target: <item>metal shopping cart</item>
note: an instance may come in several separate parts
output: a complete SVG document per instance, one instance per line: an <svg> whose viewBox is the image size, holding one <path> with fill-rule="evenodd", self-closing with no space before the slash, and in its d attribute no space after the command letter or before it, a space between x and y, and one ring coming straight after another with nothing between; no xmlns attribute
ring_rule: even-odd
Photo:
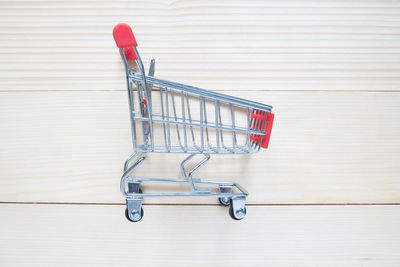
<svg viewBox="0 0 400 267"><path fill-rule="evenodd" d="M229 206L229 213L232 218L238 220L244 218L246 214L245 201L248 194L246 190L237 183L205 181L192 177L210 158L210 154L249 154L268 147L274 116L271 106L258 103L178 83L160 79L154 78L155 60L151 61L148 75L145 74L144 66L137 49L137 44L129 24L119 24L114 27L113 34L116 43L125 64L128 92L130 117L133 147L135 153L126 160L120 186L121 192L126 199L127 208L125 214L128 220L135 222L139 221L144 215L142 205L143 199L153 197L217 197L222 205ZM190 154L179 164L184 179L140 178L131 176L132 172L146 159L147 153L183 153ZM187 183L191 191L184 193L142 193L141 186L143 182ZM186 168L189 162L198 162L190 170ZM194 161L195 156L201 157L200 161Z"/></svg>

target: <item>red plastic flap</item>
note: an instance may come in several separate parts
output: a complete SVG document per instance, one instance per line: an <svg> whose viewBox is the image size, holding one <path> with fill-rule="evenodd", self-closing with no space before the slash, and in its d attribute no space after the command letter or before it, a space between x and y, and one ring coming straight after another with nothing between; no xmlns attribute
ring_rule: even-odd
<svg viewBox="0 0 400 267"><path fill-rule="evenodd" d="M116 25L113 30L113 36L115 41L118 48L124 48L128 47L137 46L137 43L134 36L131 27L127 24L123 23L119 23L121 24Z"/></svg>
<svg viewBox="0 0 400 267"><path fill-rule="evenodd" d="M257 130L261 130L265 132L265 135L261 136L262 135L252 135L251 134L250 139L259 146L260 142L261 138L262 138L261 147L265 149L269 148L268 147L272 129L274 117L274 114L270 112L267 115L266 120L265 117L265 112L257 110L255 110L255 113L251 114L252 122L252 128ZM261 129L264 122L264 118L265 122L264 129Z"/></svg>
<svg viewBox="0 0 400 267"><path fill-rule="evenodd" d="M264 131L266 134L263 138L262 140L261 147L265 149L269 148L268 147L271 134L274 118L274 114L270 112L268 114L267 112L266 124L264 128Z"/></svg>

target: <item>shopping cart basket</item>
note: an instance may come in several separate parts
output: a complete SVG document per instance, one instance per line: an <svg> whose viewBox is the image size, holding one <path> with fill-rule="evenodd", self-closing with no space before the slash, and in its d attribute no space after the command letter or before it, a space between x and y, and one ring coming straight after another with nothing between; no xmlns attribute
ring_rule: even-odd
<svg viewBox="0 0 400 267"><path fill-rule="evenodd" d="M216 197L223 206L230 206L229 213L232 218L238 220L244 218L246 214L245 201L248 194L246 190L237 183L204 181L193 177L194 173L210 159L210 154L249 154L268 147L274 117L271 106L258 103L170 81L154 78L155 60L151 61L148 75L145 74L144 66L137 49L137 44L131 29L128 24L118 24L113 31L113 35L121 56L125 64L128 92L131 129L134 154L126 160L120 187L121 192L126 199L127 208L125 214L128 220L135 222L139 221L143 216L142 202L144 198L155 197ZM131 176L132 172L146 159L147 153L183 153L190 154L180 164L183 179L141 178ZM145 182L187 183L189 192L185 193L143 193L140 186ZM186 170L188 162L198 162L192 169ZM200 155L201 160L194 161L195 155Z"/></svg>

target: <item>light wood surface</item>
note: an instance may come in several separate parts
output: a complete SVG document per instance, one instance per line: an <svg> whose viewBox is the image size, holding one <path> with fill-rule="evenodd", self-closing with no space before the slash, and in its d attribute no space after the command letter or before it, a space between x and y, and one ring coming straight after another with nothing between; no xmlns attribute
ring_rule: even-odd
<svg viewBox="0 0 400 267"><path fill-rule="evenodd" d="M266 203L400 203L400 104L400 93L350 92L246 92L238 91L230 94L272 104L276 115L270 148L249 156L213 156L211 161L196 175L201 178L214 180L237 181L250 191L249 203L259 204ZM132 153L126 92L6 92L0 99L0 113L3 129L0 133L1 156L0 183L0 201L17 201L120 203L124 201L118 190L124 160ZM135 176L181 178L179 165L185 155L150 154L144 165L135 172ZM185 199L184 203L217 203L206 199ZM174 203L174 199L155 199L155 203Z"/></svg>
<svg viewBox="0 0 400 267"><path fill-rule="evenodd" d="M34 1L1 1L0 18L0 55L3 62L0 73L0 88L8 90L124 90L122 65L111 34L114 24L125 22L133 26L146 66L152 57L157 59L156 73L162 77L217 90L398 90L400 82L399 72L400 68L400 7L397 1L325 1L184 1L92 1Z"/></svg>
<svg viewBox="0 0 400 267"><path fill-rule="evenodd" d="M0 1L0 266L317 266L400 266L399 206L400 200L400 2L367 0L277 1L196 1L192 0L114 1L74 0L68 1L32 0ZM238 182L250 191L247 217L239 222L230 219L226 208L218 206L216 199L173 199L145 201L145 216L139 224L131 224L124 217L124 200L118 191L123 161L132 153L124 72L123 65L111 35L113 26L121 21L132 25L146 66L156 57L156 76L273 105L276 116L269 149L250 156L215 156L198 174L200 178ZM135 176L180 178L178 166L184 156L151 154ZM168 188L144 186L144 191L176 190L183 191L186 187Z"/></svg>
<svg viewBox="0 0 400 267"><path fill-rule="evenodd" d="M248 216L242 221L232 221L227 215L226 207L158 206L145 206L147 212L141 223L133 225L123 218L123 206L83 205L18 205L2 204L0 208L0 212L8 215L2 219L0 250L0 262L5 266L183 266L235 266L395 266L400 260L400 234L398 227L400 220L400 208L396 206L248 206Z"/></svg>

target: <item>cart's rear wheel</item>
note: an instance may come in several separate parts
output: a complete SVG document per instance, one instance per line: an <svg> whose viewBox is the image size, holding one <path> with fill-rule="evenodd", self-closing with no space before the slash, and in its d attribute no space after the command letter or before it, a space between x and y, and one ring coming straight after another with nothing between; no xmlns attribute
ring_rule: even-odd
<svg viewBox="0 0 400 267"><path fill-rule="evenodd" d="M230 198L226 197L220 197L219 200L220 204L224 206L230 206Z"/></svg>
<svg viewBox="0 0 400 267"><path fill-rule="evenodd" d="M141 214L140 218L138 215L136 220L135 218L134 220L129 217L128 208L126 208L125 211L125 215L127 219L131 222L136 222L140 221L143 217L144 215L144 211L142 207L141 209Z"/></svg>
<svg viewBox="0 0 400 267"><path fill-rule="evenodd" d="M134 215L133 213L132 216L134 218L130 218L128 208L126 208L125 211L125 216L129 221L133 222L137 222L141 220L143 218L144 214L143 208L141 206L141 214L135 211ZM140 188L140 184L135 185L137 186L129 186L129 193L142 194L143 192L141 186ZM128 200L126 200L126 206L128 207Z"/></svg>
<svg viewBox="0 0 400 267"><path fill-rule="evenodd" d="M232 199L230 205L229 210L229 214L231 218L235 220L239 220L243 219L246 215L246 207L243 207L245 208L237 211L235 211L233 210Z"/></svg>

